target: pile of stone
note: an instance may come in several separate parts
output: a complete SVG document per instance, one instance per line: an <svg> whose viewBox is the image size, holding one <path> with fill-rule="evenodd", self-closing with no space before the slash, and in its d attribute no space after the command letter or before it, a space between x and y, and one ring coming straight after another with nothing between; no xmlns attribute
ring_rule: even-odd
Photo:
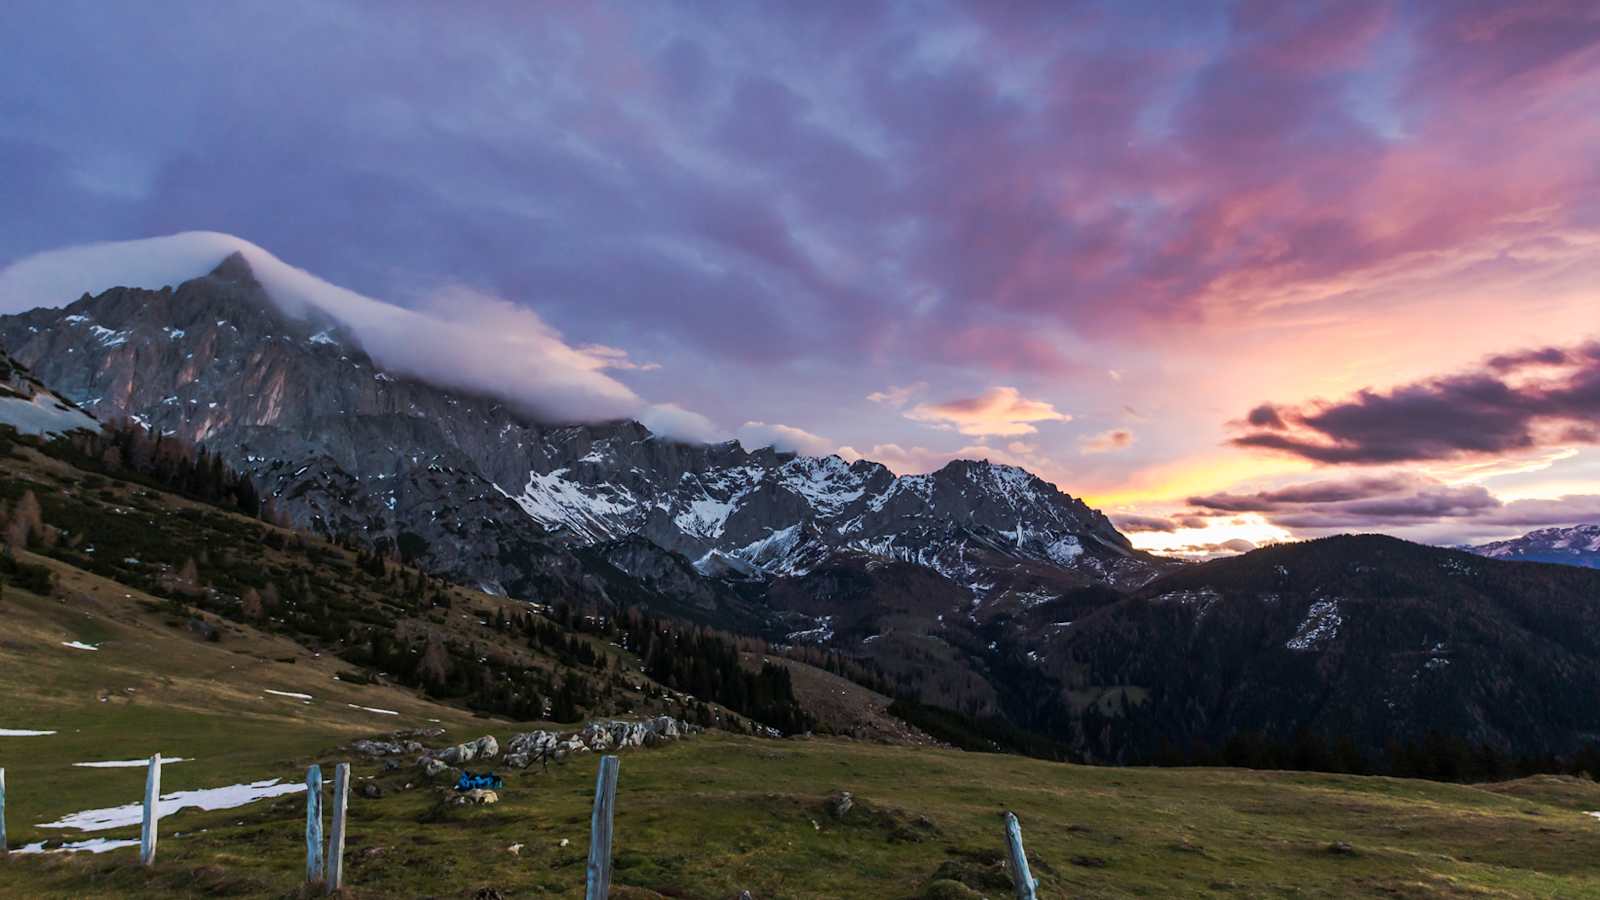
<svg viewBox="0 0 1600 900"><path fill-rule="evenodd" d="M537 731L515 735L507 743L506 765L523 769L536 761L560 760L570 755L587 752L603 752L631 748L653 746L699 733L703 729L668 716L661 716L641 721L599 720L588 723L579 731L565 735L549 731Z"/></svg>
<svg viewBox="0 0 1600 900"><path fill-rule="evenodd" d="M354 742L350 745L352 750L363 755L373 757L379 757L421 752L424 748L422 744L413 740L392 740L362 739Z"/></svg>

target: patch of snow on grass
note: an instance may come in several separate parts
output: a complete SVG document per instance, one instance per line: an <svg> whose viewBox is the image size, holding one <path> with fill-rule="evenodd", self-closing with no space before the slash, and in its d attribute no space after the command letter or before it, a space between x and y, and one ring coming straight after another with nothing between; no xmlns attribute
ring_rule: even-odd
<svg viewBox="0 0 1600 900"><path fill-rule="evenodd" d="M73 767L96 768L145 768L150 761L146 759L115 760L109 761L81 762L73 763ZM166 765L192 761L190 758L174 757L162 757L162 764Z"/></svg>
<svg viewBox="0 0 1600 900"><path fill-rule="evenodd" d="M346 704L351 708L365 711L377 714L381 714L394 716L398 716L399 712L391 710L361 706L354 704Z"/></svg>
<svg viewBox="0 0 1600 900"><path fill-rule="evenodd" d="M0 737L48 736L56 734L55 730L40 730L12 729L0 728Z"/></svg>
<svg viewBox="0 0 1600 900"><path fill-rule="evenodd" d="M281 783L281 779L274 778L243 784L176 792L161 796L158 805L158 815L164 817L190 807L209 811L235 808L262 799L305 791L304 783ZM53 822L40 824L38 828L71 829L82 831L99 831L141 824L143 812L142 803L132 803L121 806L88 810L68 815Z"/></svg>
<svg viewBox="0 0 1600 900"><path fill-rule="evenodd" d="M43 841L27 844L10 852L17 854L61 853L72 852L88 852L96 854L127 847L137 847L141 842L137 839L117 839L96 838L88 840L63 844L46 850Z"/></svg>
<svg viewBox="0 0 1600 900"><path fill-rule="evenodd" d="M263 689L264 693L306 701L309 701L313 699L312 695L301 693L290 692L271 689Z"/></svg>
<svg viewBox="0 0 1600 900"><path fill-rule="evenodd" d="M62 646L75 649L89 651L96 651L100 648L97 646L74 640L75 641L61 642Z"/></svg>

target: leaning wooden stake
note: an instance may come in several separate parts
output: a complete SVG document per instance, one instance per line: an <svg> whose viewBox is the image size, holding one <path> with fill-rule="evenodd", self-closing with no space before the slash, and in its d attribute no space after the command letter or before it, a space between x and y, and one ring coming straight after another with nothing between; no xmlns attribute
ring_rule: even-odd
<svg viewBox="0 0 1600 900"><path fill-rule="evenodd" d="M332 823L326 863L326 889L329 894L342 888L343 870L343 858L346 835L346 817L349 788L349 763L339 763L336 768L333 795Z"/></svg>
<svg viewBox="0 0 1600 900"><path fill-rule="evenodd" d="M322 777L320 766L313 764L308 768L306 777L307 795L307 807L305 841L306 845L306 882L317 882L323 879L323 856L324 852L322 798Z"/></svg>
<svg viewBox="0 0 1600 900"><path fill-rule="evenodd" d="M8 846L6 841L5 824L5 770L0 767L0 855L8 854Z"/></svg>
<svg viewBox="0 0 1600 900"><path fill-rule="evenodd" d="M1036 900L1037 881L1033 878L1025 854L1018 819L1011 811L1004 815L1016 900Z"/></svg>
<svg viewBox="0 0 1600 900"><path fill-rule="evenodd" d="M143 805L143 812L141 836L141 863L147 867L153 864L157 844L161 771L161 757L158 752L151 757L148 765L147 780Z"/></svg>
<svg viewBox="0 0 1600 900"><path fill-rule="evenodd" d="M620 760L615 756L606 756L601 759L598 773L591 825L591 839L587 870L586 900L608 900L611 879L614 800Z"/></svg>

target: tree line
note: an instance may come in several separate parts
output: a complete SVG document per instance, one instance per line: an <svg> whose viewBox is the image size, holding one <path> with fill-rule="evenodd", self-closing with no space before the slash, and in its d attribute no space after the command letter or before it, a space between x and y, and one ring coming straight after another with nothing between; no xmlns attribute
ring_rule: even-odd
<svg viewBox="0 0 1600 900"><path fill-rule="evenodd" d="M172 435L154 434L137 422L123 420L106 424L99 433L76 432L48 443L44 451L83 470L134 481L255 518L277 519L269 501L265 503L251 477L228 467L220 455Z"/></svg>

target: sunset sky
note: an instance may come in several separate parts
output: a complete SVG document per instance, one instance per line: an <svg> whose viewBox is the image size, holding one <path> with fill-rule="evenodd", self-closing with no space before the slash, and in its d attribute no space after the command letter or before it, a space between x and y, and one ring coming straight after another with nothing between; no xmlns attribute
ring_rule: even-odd
<svg viewBox="0 0 1600 900"><path fill-rule="evenodd" d="M1196 553L1344 531L1379 531L1448 544L1600 519L1600 6L1592 2L1258 3L483 3L462 14L441 3L81 4L6 3L0 24L0 312L76 300L49 292L134 281L129 254L161 253L175 279L203 273L216 236L94 247L200 230L234 235L329 283L515 344L559 377L493 382L551 416L632 415L682 436L874 458L901 472L927 471L958 455L1020 464L1107 511L1144 547ZM416 353L473 355L468 341L429 345L419 333Z"/></svg>

